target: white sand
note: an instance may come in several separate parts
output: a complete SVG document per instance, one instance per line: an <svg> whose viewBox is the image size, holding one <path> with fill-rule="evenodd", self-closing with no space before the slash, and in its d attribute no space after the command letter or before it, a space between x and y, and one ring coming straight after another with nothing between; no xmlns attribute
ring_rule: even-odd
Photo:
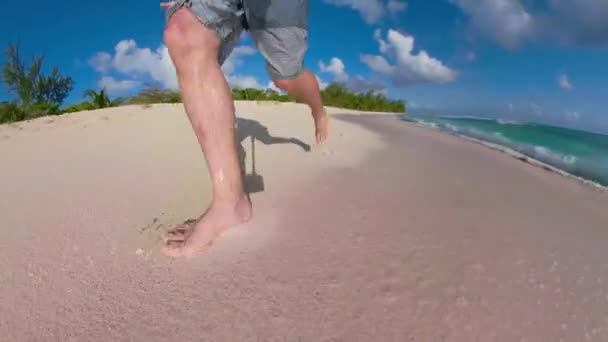
<svg viewBox="0 0 608 342"><path fill-rule="evenodd" d="M608 194L520 162L479 145L407 124L388 116L343 115L353 111L333 110L333 137L327 146L307 153L300 144L312 144L312 125L304 105L237 103L240 120L239 131L249 172L252 165L249 135L255 135L256 172L263 178L264 191L253 195L255 220L246 226L230 231L204 255L191 261L167 259L158 253L158 238L164 226L198 216L209 201L209 184L199 148L181 106L122 107L0 126L0 290L0 340L149 341L521 341L608 341L608 209ZM299 139L302 143L266 144L265 127L272 136Z"/></svg>

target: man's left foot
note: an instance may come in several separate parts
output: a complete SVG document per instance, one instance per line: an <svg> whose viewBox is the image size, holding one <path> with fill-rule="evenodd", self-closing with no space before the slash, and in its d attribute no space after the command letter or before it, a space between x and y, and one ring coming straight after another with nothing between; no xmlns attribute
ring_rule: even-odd
<svg viewBox="0 0 608 342"><path fill-rule="evenodd" d="M312 114L315 122L315 135L317 144L322 144L328 139L329 135L329 117L324 110L322 114Z"/></svg>

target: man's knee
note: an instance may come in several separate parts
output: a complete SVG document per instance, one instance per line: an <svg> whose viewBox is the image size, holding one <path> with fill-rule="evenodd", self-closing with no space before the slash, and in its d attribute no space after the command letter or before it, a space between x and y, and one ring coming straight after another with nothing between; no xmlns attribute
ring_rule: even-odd
<svg viewBox="0 0 608 342"><path fill-rule="evenodd" d="M219 43L214 32L207 28L187 9L184 8L177 11L170 19L164 31L164 41L169 50L175 53L186 53L195 51L210 52L217 49Z"/></svg>
<svg viewBox="0 0 608 342"><path fill-rule="evenodd" d="M274 82L274 84L281 90L285 92L289 92L289 90L293 81L292 79L276 79L272 81Z"/></svg>

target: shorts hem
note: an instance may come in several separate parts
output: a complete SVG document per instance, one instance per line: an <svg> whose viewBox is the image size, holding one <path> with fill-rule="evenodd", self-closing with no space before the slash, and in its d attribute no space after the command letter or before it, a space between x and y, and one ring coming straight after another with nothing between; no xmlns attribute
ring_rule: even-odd
<svg viewBox="0 0 608 342"><path fill-rule="evenodd" d="M166 19L167 23L173 15L179 10L184 7L188 9L203 25L209 29L213 30L217 37L222 41L225 39L219 31L215 22L204 17L192 10L191 0L177 0L173 6L167 9Z"/></svg>
<svg viewBox="0 0 608 342"><path fill-rule="evenodd" d="M282 75L273 73L269 73L270 78L273 80L289 80L294 79L301 75L305 72L305 68L303 68L294 74L286 75Z"/></svg>

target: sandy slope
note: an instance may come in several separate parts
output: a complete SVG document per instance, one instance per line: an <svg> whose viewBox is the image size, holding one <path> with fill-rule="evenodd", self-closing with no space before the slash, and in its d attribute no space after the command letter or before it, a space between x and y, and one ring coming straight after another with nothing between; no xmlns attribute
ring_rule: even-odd
<svg viewBox="0 0 608 342"><path fill-rule="evenodd" d="M332 109L334 135L327 147L306 152L312 140L311 122L303 105L238 103L239 135L248 172L252 170L251 136L254 136L256 175L249 175L256 217L252 223L229 232L205 256L188 262L165 259L158 252L158 238L164 226L198 216L208 201L208 182L200 152L180 106L126 107L83 113L0 127L0 294L0 341L72 340L77 341L457 341L608 341L608 195L560 176L537 169L479 145L406 124L388 116L363 116Z"/></svg>

